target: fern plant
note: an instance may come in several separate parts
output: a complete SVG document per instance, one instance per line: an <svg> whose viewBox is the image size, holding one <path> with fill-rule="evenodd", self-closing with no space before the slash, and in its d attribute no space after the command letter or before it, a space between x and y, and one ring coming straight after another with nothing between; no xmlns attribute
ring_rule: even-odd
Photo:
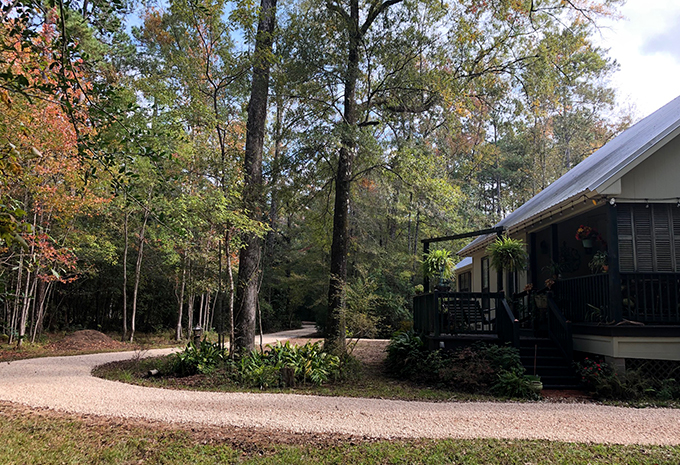
<svg viewBox="0 0 680 465"><path fill-rule="evenodd" d="M490 264L496 271L503 270L514 272L526 268L528 257L524 242L518 239L514 239L507 236L503 236L498 238L490 245L486 249L490 257Z"/></svg>

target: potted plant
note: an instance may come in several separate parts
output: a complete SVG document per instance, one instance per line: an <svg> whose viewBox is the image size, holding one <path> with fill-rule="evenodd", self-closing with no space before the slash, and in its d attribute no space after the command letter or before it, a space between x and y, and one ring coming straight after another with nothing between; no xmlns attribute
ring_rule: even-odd
<svg viewBox="0 0 680 465"><path fill-rule="evenodd" d="M503 236L498 238L490 245L486 249L490 256L490 264L496 271L504 270L512 272L521 270L526 267L528 255L525 249L525 245L523 241L518 239L514 239L507 236Z"/></svg>
<svg viewBox="0 0 680 465"><path fill-rule="evenodd" d="M599 234L596 229L589 226L580 225L575 235L576 240L582 241L583 247L586 249L591 249L593 246L593 241L599 237Z"/></svg>
<svg viewBox="0 0 680 465"><path fill-rule="evenodd" d="M608 271L608 255L607 251L598 251L593 257L591 261L590 261L588 265L594 275L602 272L604 273Z"/></svg>
<svg viewBox="0 0 680 465"><path fill-rule="evenodd" d="M425 276L430 277L439 277L439 282L436 287L437 289L446 290L446 281L452 279L455 273L455 266L453 258L450 251L442 249L435 249L423 255L423 271Z"/></svg>

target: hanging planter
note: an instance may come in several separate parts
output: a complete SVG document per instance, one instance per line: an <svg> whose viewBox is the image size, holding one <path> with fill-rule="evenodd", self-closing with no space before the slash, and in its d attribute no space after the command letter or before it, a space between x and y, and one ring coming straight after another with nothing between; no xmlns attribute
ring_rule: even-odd
<svg viewBox="0 0 680 465"><path fill-rule="evenodd" d="M439 277L439 282L436 286L437 289L443 291L450 289L449 280L453 279L455 272L455 266L453 258L450 251L442 249L433 250L423 255L423 270L426 277Z"/></svg>
<svg viewBox="0 0 680 465"><path fill-rule="evenodd" d="M528 256L525 249L525 245L523 241L518 239L514 239L507 236L503 236L498 238L490 245L486 249L490 256L491 262L491 267L498 271L503 270L512 272L522 270L526 268Z"/></svg>
<svg viewBox="0 0 680 465"><path fill-rule="evenodd" d="M580 225L576 232L575 237L576 240L582 241L583 247L587 249L592 248L594 240L601 240L600 234L596 229L589 226Z"/></svg>

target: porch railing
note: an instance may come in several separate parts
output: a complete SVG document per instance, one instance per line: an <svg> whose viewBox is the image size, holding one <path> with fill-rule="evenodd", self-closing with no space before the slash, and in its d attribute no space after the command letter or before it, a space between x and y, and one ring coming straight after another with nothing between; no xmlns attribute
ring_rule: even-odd
<svg viewBox="0 0 680 465"><path fill-rule="evenodd" d="M672 273L621 273L622 301L622 313L624 318L649 324L680 323L680 275Z"/></svg>
<svg viewBox="0 0 680 465"><path fill-rule="evenodd" d="M553 298L552 293L548 293L547 298L548 307L547 309L548 333L550 338L557 344L563 355L568 360L573 360L573 344L571 322L567 320L557 306Z"/></svg>
<svg viewBox="0 0 680 465"><path fill-rule="evenodd" d="M520 347L520 324L518 319L514 315L507 301L503 297L500 301L500 307L497 319L497 329L499 338L504 342L509 342L513 347L518 348Z"/></svg>
<svg viewBox="0 0 680 465"><path fill-rule="evenodd" d="M502 293L454 292L442 292L436 291L432 293L422 294L414 297L414 331L437 337L443 334L498 334L501 339L514 343L514 334L519 335L519 325L512 313Z"/></svg>
<svg viewBox="0 0 680 465"><path fill-rule="evenodd" d="M608 322L613 321L613 317L610 313L609 296L609 283L607 273L580 277L561 279L554 284L553 289L555 300L567 320L575 322Z"/></svg>

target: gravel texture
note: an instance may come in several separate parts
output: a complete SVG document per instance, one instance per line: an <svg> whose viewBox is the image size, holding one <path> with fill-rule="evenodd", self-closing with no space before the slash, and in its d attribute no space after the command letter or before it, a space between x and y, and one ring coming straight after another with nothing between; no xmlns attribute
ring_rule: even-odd
<svg viewBox="0 0 680 465"><path fill-rule="evenodd" d="M533 403L436 403L280 394L224 393L168 390L130 385L92 377L90 373L95 366L113 361L128 359L138 354L127 352L23 360L0 364L0 400L72 413L152 420L167 422L268 429L292 432L345 434L378 438L479 438L540 439L583 442L631 444L680 444L680 409L634 409L593 404L537 402ZM166 354L173 349L150 350L146 355ZM300 337L303 333L285 333L282 337ZM277 334L264 341L276 339Z"/></svg>

